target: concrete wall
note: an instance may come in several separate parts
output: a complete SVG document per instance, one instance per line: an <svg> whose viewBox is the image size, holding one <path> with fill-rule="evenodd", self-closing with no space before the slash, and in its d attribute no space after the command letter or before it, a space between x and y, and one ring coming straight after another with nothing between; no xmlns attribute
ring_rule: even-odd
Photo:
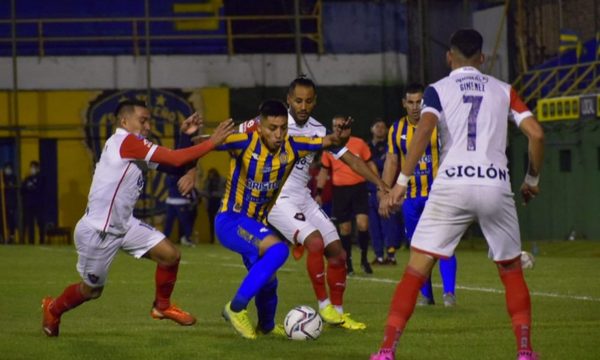
<svg viewBox="0 0 600 360"><path fill-rule="evenodd" d="M286 86L296 76L296 56L291 54L261 54L263 55L211 56L153 56L151 63L151 83L153 88L192 88L222 86L236 88L267 86ZM77 90L100 89L129 89L146 87L146 58L127 56L89 56L85 57L18 57L18 87L24 90ZM319 86L333 86L370 85L403 83L406 72L406 56L395 52L390 53L343 55L304 55L302 59L302 71L315 80ZM12 58L0 58L0 89L12 89Z"/></svg>

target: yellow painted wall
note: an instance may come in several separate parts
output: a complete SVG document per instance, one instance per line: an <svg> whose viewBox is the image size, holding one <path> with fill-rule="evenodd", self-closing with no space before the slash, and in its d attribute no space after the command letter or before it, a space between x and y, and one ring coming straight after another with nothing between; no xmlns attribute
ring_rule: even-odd
<svg viewBox="0 0 600 360"><path fill-rule="evenodd" d="M21 91L18 98L19 108L19 125L26 127L22 132L21 153L21 173L24 177L28 172L30 160L39 160L39 150L38 139L43 138L57 138L58 164L58 200L59 204L58 225L73 228L85 209L89 187L91 183L93 166L91 154L85 145L83 127L86 111L90 102L99 95L100 91ZM206 132L210 132L220 121L229 117L229 88L204 88L187 90L192 93L189 100L196 110L204 114ZM228 169L228 154L214 152L199 161L204 173L211 167L216 167L224 176ZM205 202L199 208L198 220L195 227L200 241L208 241L209 233ZM0 125L9 125L10 97L9 92L0 92ZM0 129L0 137L13 137L14 133ZM173 146L173 141L168 139L163 143L167 146ZM202 187L203 179L199 179L198 185ZM161 223L154 223L160 228Z"/></svg>

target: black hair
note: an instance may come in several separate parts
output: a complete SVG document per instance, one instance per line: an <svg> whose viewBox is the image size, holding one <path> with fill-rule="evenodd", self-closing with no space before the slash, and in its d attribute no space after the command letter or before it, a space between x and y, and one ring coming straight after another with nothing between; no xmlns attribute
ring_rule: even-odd
<svg viewBox="0 0 600 360"><path fill-rule="evenodd" d="M309 87L313 89L316 94L316 86L313 81L304 75L300 75L300 76L293 80L290 84L288 88L288 95L291 95L294 91L297 86L300 86Z"/></svg>
<svg viewBox="0 0 600 360"><path fill-rule="evenodd" d="M147 106L145 102L138 100L127 100L120 102L114 112L115 117L118 119L126 113L128 113L133 112L134 108L134 107L138 106L139 107L147 108Z"/></svg>
<svg viewBox="0 0 600 360"><path fill-rule="evenodd" d="M405 87L405 94L409 94L422 93L424 92L424 86L420 83L411 83Z"/></svg>
<svg viewBox="0 0 600 360"><path fill-rule="evenodd" d="M382 122L383 123L387 126L387 122L383 119L379 117L376 118L372 121L371 126L372 127L378 123Z"/></svg>
<svg viewBox="0 0 600 360"><path fill-rule="evenodd" d="M283 116L287 118L288 114L288 111L284 103L278 100L274 99L270 99L262 102L259 107L259 111L261 118L265 118L270 116L275 117Z"/></svg>
<svg viewBox="0 0 600 360"><path fill-rule="evenodd" d="M481 52L482 49L483 39L480 33L473 29L459 29L451 35L450 40L450 47L459 51L462 55L468 59Z"/></svg>
<svg viewBox="0 0 600 360"><path fill-rule="evenodd" d="M34 160L30 162L30 166L33 165L38 167L38 168L40 167L40 163L38 161Z"/></svg>

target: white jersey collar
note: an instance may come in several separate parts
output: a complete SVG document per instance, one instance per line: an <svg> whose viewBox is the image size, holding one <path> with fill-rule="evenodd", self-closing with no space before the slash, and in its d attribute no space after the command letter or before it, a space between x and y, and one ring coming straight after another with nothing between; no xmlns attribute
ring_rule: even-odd
<svg viewBox="0 0 600 360"><path fill-rule="evenodd" d="M477 68L469 66L463 66L465 67L461 67L454 70L450 73L451 76L456 74L463 73L474 73L481 74L481 73Z"/></svg>

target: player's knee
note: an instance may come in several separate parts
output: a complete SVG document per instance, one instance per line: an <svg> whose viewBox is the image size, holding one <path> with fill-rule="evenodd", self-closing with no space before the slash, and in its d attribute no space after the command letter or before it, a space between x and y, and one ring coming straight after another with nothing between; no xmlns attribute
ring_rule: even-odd
<svg viewBox="0 0 600 360"><path fill-rule="evenodd" d="M82 294L85 299L90 300L96 299L100 297L102 294L104 288L103 286L97 287L92 287L84 283L80 286L81 295Z"/></svg>
<svg viewBox="0 0 600 360"><path fill-rule="evenodd" d="M311 253L319 253L323 254L324 252L324 241L321 235L318 231L316 231L307 237L304 242L304 246L310 254Z"/></svg>
<svg viewBox="0 0 600 360"><path fill-rule="evenodd" d="M334 267L339 266L345 266L346 264L347 256L346 251L342 248L341 248L334 252L329 252L327 256L327 260L330 266Z"/></svg>

